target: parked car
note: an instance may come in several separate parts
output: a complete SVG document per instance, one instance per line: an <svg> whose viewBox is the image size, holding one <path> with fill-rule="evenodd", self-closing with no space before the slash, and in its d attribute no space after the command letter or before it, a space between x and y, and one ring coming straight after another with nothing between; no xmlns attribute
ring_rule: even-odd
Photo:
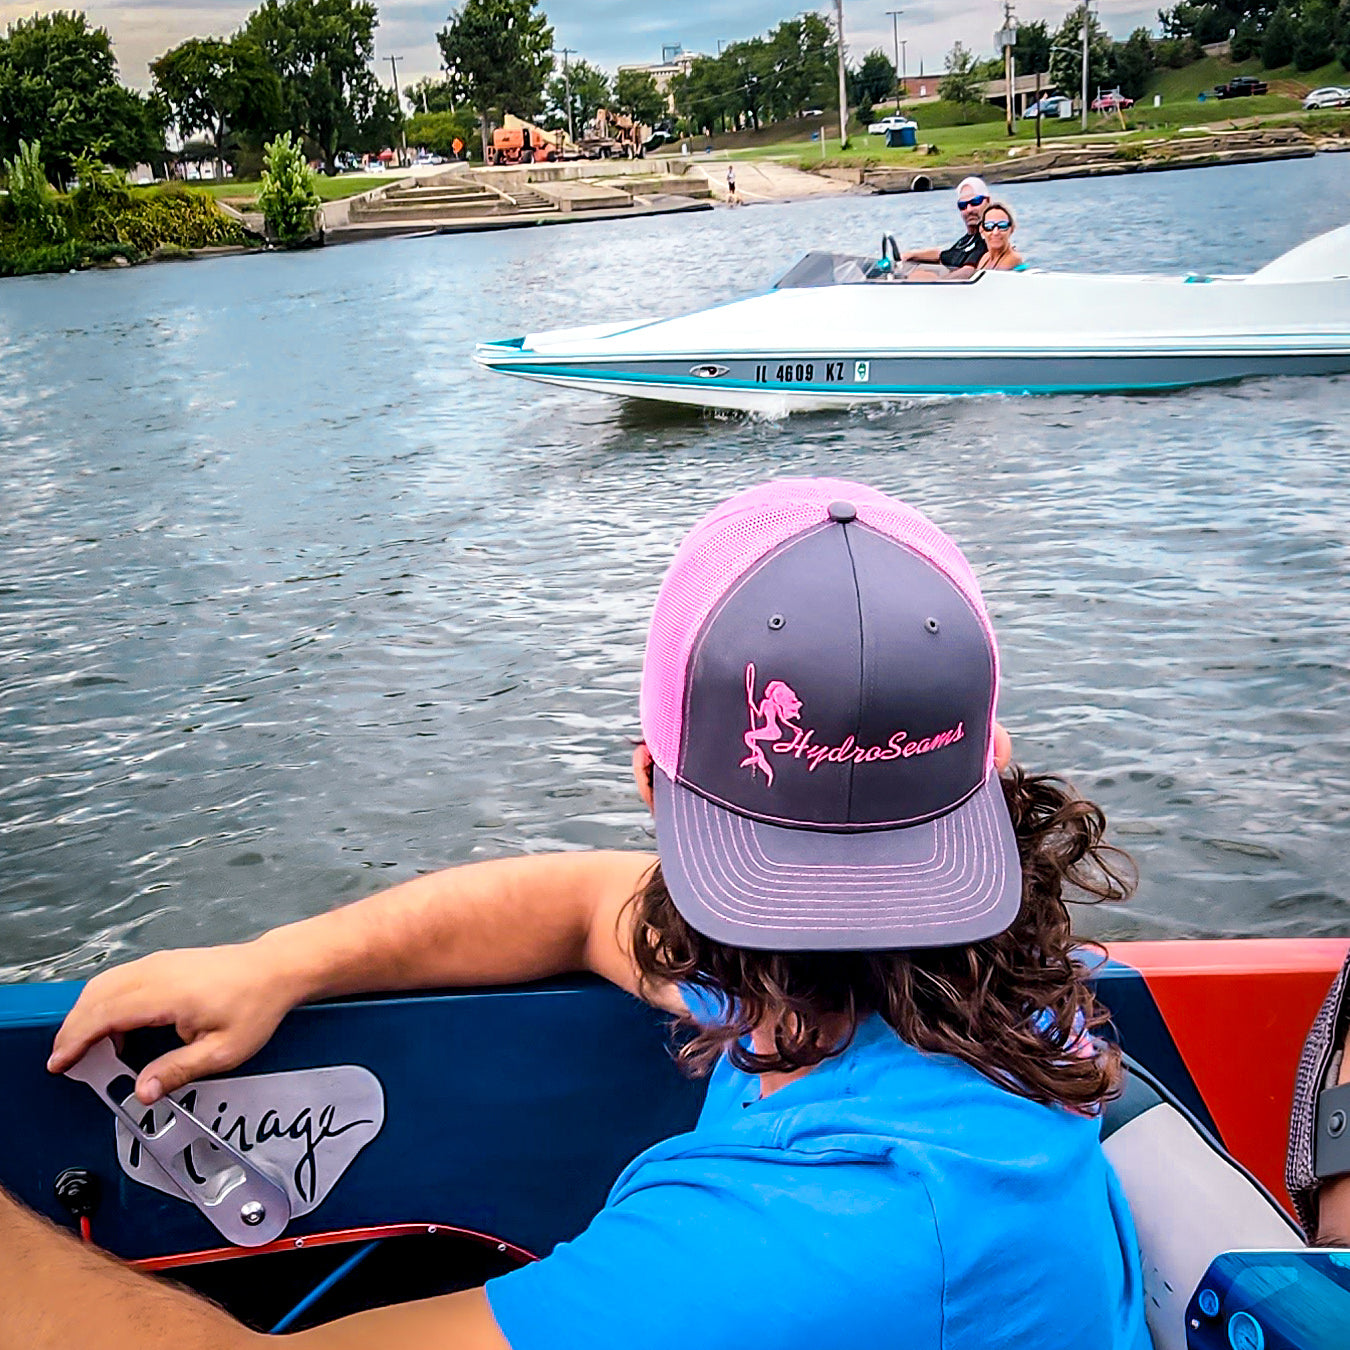
<svg viewBox="0 0 1350 1350"><path fill-rule="evenodd" d="M1224 85L1218 85L1214 87L1215 96L1221 99L1267 94L1269 84L1252 76L1237 76Z"/></svg>
<svg viewBox="0 0 1350 1350"><path fill-rule="evenodd" d="M1120 109L1127 109L1133 106L1134 100L1124 96L1117 91L1111 91L1099 95L1090 105L1091 111L1102 113L1114 112Z"/></svg>
<svg viewBox="0 0 1350 1350"><path fill-rule="evenodd" d="M1072 106L1072 101L1069 97L1061 95L1053 95L1044 97L1032 104L1023 112L1022 117L1034 119L1038 114L1043 118L1056 118L1065 115L1062 110L1067 107L1071 114Z"/></svg>
<svg viewBox="0 0 1350 1350"><path fill-rule="evenodd" d="M917 129L917 124L914 120L899 114L891 114L869 125L867 129L869 135L884 135L889 131L894 130L898 131L907 127Z"/></svg>
<svg viewBox="0 0 1350 1350"><path fill-rule="evenodd" d="M1350 88L1334 86L1327 86L1310 91L1303 99L1302 106L1305 110L1331 107L1350 106Z"/></svg>

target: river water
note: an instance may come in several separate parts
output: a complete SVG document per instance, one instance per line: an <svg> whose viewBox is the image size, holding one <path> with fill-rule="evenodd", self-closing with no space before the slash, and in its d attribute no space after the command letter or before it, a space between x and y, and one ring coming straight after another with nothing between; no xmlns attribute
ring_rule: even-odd
<svg viewBox="0 0 1350 1350"><path fill-rule="evenodd" d="M1062 773L1103 806L1143 877L1131 903L1082 915L1084 932L1114 936L1350 933L1346 850L1350 817L1350 508L1350 379L1262 381L1157 395L978 399L767 421L625 405L491 376L469 363L473 341L535 328L690 310L760 288L807 246L867 251L886 229L911 246L955 237L951 193L894 198L854 198L563 228L374 243L310 253L5 282L0 299L0 979L69 977L165 945L236 939L444 864L517 850L651 844L627 771L646 612L674 543L698 516L731 492L775 474L825 474L867 481L916 503L958 538L979 573L1003 645L1003 715L1024 764ZM1308 161L1012 188L1023 250L1038 264L1094 270L1245 270L1350 216L1350 155Z"/></svg>

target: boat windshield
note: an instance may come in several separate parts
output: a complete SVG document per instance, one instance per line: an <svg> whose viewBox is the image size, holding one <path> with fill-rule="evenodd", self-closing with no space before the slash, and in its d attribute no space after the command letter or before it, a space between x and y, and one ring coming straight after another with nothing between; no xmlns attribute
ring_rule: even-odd
<svg viewBox="0 0 1350 1350"><path fill-rule="evenodd" d="M813 287L866 282L874 260L869 258L818 251L813 251L806 254L777 279L773 289Z"/></svg>
<svg viewBox="0 0 1350 1350"><path fill-rule="evenodd" d="M803 288L868 283L887 283L903 279L914 264L906 263L895 269L887 262L881 264L874 258L817 251L806 254L776 280L772 289ZM940 281L944 284L972 284L982 278L983 272L976 272L972 276L948 279L934 275L914 277L915 281Z"/></svg>

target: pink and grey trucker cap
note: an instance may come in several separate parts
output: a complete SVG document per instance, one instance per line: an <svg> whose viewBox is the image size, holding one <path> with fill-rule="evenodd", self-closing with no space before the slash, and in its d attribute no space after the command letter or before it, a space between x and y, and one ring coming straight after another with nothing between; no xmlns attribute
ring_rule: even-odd
<svg viewBox="0 0 1350 1350"><path fill-rule="evenodd" d="M654 763L655 820L664 879L678 910L697 931L732 945L765 950L867 950L961 944L993 936L1010 926L1021 904L1018 850L993 759L998 660L995 640L974 574L955 544L921 513L874 489L842 480L778 480L735 496L699 523L681 545L656 600L643 671L640 720Z"/></svg>

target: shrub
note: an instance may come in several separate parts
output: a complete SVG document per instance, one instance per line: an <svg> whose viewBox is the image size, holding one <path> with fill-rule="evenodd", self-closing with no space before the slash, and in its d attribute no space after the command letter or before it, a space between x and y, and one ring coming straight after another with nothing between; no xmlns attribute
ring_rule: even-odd
<svg viewBox="0 0 1350 1350"><path fill-rule="evenodd" d="M68 220L70 236L58 241L36 238L17 221L17 212L11 208L0 221L0 276L69 270L122 256L133 262L156 251L181 251L247 242L247 235L237 223L218 209L211 195L176 186L144 192L130 190L119 176L91 160L79 163L79 186L68 202L56 198L56 208L64 224Z"/></svg>
<svg viewBox="0 0 1350 1350"><path fill-rule="evenodd" d="M26 142L19 140L16 156L4 164L9 190L10 209L20 230L37 247L63 242L69 233L57 195L47 181L41 165L40 141Z"/></svg>
<svg viewBox="0 0 1350 1350"><path fill-rule="evenodd" d="M73 221L80 235L89 242L114 244L120 242L118 222L131 206L132 198L123 174L92 158L80 158L74 161L78 185L69 200Z"/></svg>
<svg viewBox="0 0 1350 1350"><path fill-rule="evenodd" d="M59 271L68 271L78 266L81 258L81 251L79 245L71 241L53 244L34 245L17 242L12 248L4 238L0 236L0 277L17 276Z"/></svg>
<svg viewBox="0 0 1350 1350"><path fill-rule="evenodd" d="M316 214L321 203L314 185L314 177L306 162L302 147L289 133L284 133L265 146L265 164L257 203L272 231L284 246L292 247L304 241L314 232Z"/></svg>

